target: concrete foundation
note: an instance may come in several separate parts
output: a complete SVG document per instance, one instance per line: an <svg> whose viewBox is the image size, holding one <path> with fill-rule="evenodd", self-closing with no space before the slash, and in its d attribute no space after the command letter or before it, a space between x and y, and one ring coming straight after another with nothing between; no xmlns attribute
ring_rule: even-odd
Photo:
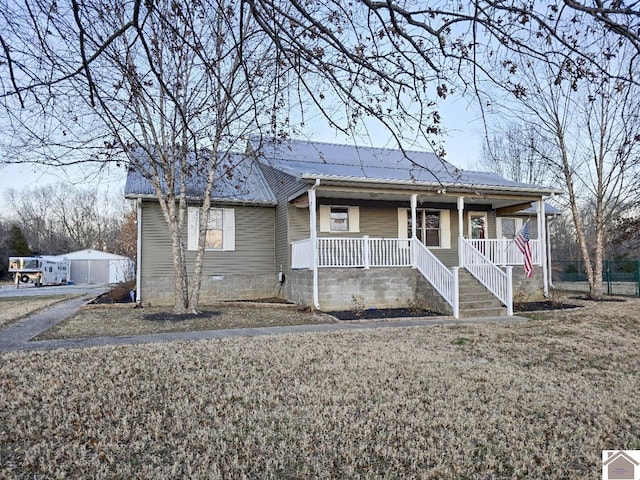
<svg viewBox="0 0 640 480"><path fill-rule="evenodd" d="M213 303L230 300L249 300L281 296L277 275L236 275L214 276L203 276L200 294L200 304ZM174 283L173 278L164 276L145 281L141 286L141 301L146 304L157 305L173 305L175 300L174 293Z"/></svg>

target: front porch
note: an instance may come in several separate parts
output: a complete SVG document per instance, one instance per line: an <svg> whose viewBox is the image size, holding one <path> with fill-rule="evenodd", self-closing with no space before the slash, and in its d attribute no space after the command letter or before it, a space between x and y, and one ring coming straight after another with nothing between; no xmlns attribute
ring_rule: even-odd
<svg viewBox="0 0 640 480"><path fill-rule="evenodd" d="M435 303L443 313L451 314L456 318L462 315L461 309L469 292L460 291L460 268L466 269L481 287L481 291L475 290L476 304L481 304L493 296L503 305L508 316L513 314L513 267L525 264L525 258L512 239L473 239L458 238L459 265L447 266L434 255L419 239L375 238L365 236L357 238L344 238L322 237L297 241L291 244L292 270L314 270L316 277L314 284L323 284L323 304L330 304L350 308L360 303L393 306L385 299L391 290L394 296L406 304L420 304L420 298L428 298L432 309ZM386 272L380 276L373 274L336 274L334 269L380 269ZM540 251L541 241L530 240L533 264L539 266L543 256ZM414 273L388 273L393 268L414 270ZM406 297L410 290L422 291L412 301ZM416 275L420 278L408 281L406 275ZM321 277L326 277L325 282L318 276L317 269L322 269ZM421 280L428 285L417 288ZM398 288L406 288L406 292L399 292ZM324 270L331 269L335 272L330 274ZM464 288L468 288L469 282L467 278ZM486 288L486 294L482 295L482 287ZM496 312L495 304L490 311ZM422 309L430 306L421 304ZM381 279L384 285L377 285Z"/></svg>
<svg viewBox="0 0 640 480"><path fill-rule="evenodd" d="M306 269L312 272L309 282L312 288L309 296L301 302L319 309L327 308L320 299L334 303L324 293L335 288L346 290L354 297L370 297L366 286L375 283L375 274L365 272L380 272L384 269L408 269L418 276L446 305L446 311L457 318L461 315L461 304L471 303L469 291L473 289L475 300L496 302L509 315L513 315L514 280L513 268L525 264L525 257L514 241L525 225L532 238L528 242L536 275L524 288L529 291L539 288L540 294L548 292L545 209L542 197L511 195L489 193L467 197L450 193L443 189L413 193L390 189L373 190L323 184L317 181L305 194L289 198L289 214L288 270L290 274ZM365 284L334 286L339 279L329 279L328 270L358 270L367 279ZM380 307L381 301L374 297L364 307ZM411 303L416 304L422 300L416 292Z"/></svg>

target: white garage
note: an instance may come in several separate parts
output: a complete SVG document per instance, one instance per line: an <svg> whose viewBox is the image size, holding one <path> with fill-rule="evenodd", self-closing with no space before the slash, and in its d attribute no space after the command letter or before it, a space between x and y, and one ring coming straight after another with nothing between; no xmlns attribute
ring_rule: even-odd
<svg viewBox="0 0 640 480"><path fill-rule="evenodd" d="M59 256L69 261L70 270L69 277L69 281L78 284L113 284L122 282L135 278L135 272L134 262L126 257L98 250L86 249Z"/></svg>

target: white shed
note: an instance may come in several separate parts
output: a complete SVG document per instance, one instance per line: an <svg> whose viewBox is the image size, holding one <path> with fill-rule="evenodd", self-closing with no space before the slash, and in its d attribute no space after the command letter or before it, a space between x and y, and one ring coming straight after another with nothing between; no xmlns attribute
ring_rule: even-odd
<svg viewBox="0 0 640 480"><path fill-rule="evenodd" d="M123 282L134 278L135 274L134 262L127 257L122 256L98 250L86 249L59 256L68 260L70 267L69 280L77 284L110 284Z"/></svg>

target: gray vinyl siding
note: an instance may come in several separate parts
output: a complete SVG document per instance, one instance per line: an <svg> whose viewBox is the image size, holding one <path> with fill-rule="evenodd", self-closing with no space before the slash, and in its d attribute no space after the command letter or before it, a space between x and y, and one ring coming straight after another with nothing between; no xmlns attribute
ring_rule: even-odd
<svg viewBox="0 0 640 480"><path fill-rule="evenodd" d="M274 207L231 206L235 212L235 251L207 251L204 258L203 275L264 274L275 273L275 211ZM142 202L142 246L141 271L146 279L157 276L173 276L173 267L171 241L167 226L158 202ZM186 251L189 270L192 268L196 252ZM184 243L186 249L187 239L185 230Z"/></svg>
<svg viewBox="0 0 640 480"><path fill-rule="evenodd" d="M281 264L284 270L288 269L290 265L290 242L300 239L309 237L308 233L304 237L296 238L291 236L290 219L290 210L293 210L306 212L307 218L306 223L308 231L308 208L296 208L289 205L288 198L305 187L305 184L282 172L265 165L260 164L262 172L270 187L276 194L278 204L275 209L275 263L279 271Z"/></svg>
<svg viewBox="0 0 640 480"><path fill-rule="evenodd" d="M320 232L320 220L318 211L316 223L316 232L319 237L338 237L343 238L369 236L373 238L398 238L398 208L410 208L409 202L403 203L396 202L385 204L376 204L372 202L359 202L343 200L332 200L322 199L317 202L321 205L332 205L359 206L360 220L360 232L346 232L338 234L329 232ZM458 251L457 240L459 231L457 210L450 210L451 248L447 249L432 249L433 253L447 266L454 266L458 264ZM289 206L290 223L290 240L295 241L309 238L309 213L308 209L297 208ZM447 207L440 204L430 205L424 204L419 208L432 208L443 209ZM492 229L495 233L495 216Z"/></svg>
<svg viewBox="0 0 640 480"><path fill-rule="evenodd" d="M289 229L290 241L292 242L305 239L310 237L309 225L310 221L309 208L298 208L290 205L288 209L289 213Z"/></svg>

